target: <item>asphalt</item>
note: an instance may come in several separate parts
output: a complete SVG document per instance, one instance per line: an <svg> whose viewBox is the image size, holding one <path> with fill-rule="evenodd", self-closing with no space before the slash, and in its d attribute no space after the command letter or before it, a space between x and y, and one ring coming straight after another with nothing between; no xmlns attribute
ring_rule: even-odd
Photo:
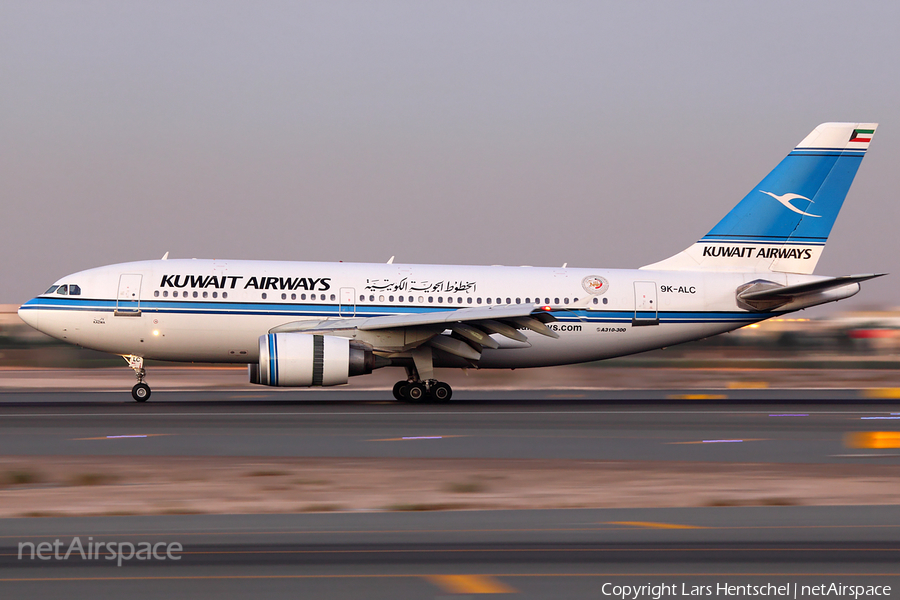
<svg viewBox="0 0 900 600"><path fill-rule="evenodd" d="M0 519L0 597L259 598L456 598L503 592L525 598L654 597L652 585L667 584L661 596L751 597L753 590L720 588L727 585L785 585L785 596L811 599L813 585L892 586L885 597L896 597L900 582L900 510L895 506L766 507L394 512L256 515L187 515ZM860 400L859 390L768 390L740 390L744 396L723 399L695 391L576 392L565 390L476 392L444 405L404 405L385 400L385 392L357 392L319 397L273 392L159 392L146 404L136 404L119 393L8 393L0 395L0 455L287 456L524 458L791 463L899 464L898 449L848 449L844 439L849 432L899 430L900 400ZM65 549L76 535L84 543L179 543L178 560L127 560L119 567L103 555L95 559L42 560L18 555L20 544L61 541ZM651 586L640 593L615 586Z"/></svg>
<svg viewBox="0 0 900 600"><path fill-rule="evenodd" d="M794 463L849 463L900 464L900 449L849 449L846 444L848 433L900 430L900 401L842 400L836 392L754 390L751 398L716 401L704 396L690 401L673 389L663 399L634 392L572 399L570 392L548 393L550 398L529 399L526 394L507 392L479 392L479 398L461 398L444 405L408 405L382 399L384 392L358 392L333 400L295 399L282 393L243 394L230 392L161 392L145 405L123 399L121 394L102 392L64 393L9 393L0 395L0 455L258 456L317 457L538 458L566 459Z"/></svg>
<svg viewBox="0 0 900 600"><path fill-rule="evenodd" d="M669 597L681 597L695 586L712 586L712 596L719 585L786 585L791 596L794 586L829 584L879 586L899 587L900 512L893 507L761 507L757 508L636 509L278 515L179 516L0 520L0 589L5 597L109 597L123 595L133 598L183 597L202 598L418 598L459 597L504 592L530 598L579 598L612 596L614 586L676 585ZM181 544L164 560L106 560L106 553L89 560L73 552L69 559L33 559L27 545L19 559L19 544L60 541L61 557L77 536L82 543Z"/></svg>

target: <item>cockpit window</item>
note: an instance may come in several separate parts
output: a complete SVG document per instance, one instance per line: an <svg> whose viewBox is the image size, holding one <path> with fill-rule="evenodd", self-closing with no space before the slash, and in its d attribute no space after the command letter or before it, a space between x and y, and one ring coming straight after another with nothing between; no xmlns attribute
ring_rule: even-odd
<svg viewBox="0 0 900 600"><path fill-rule="evenodd" d="M44 294L51 294L55 292L59 286L55 285L51 286Z"/></svg>
<svg viewBox="0 0 900 600"><path fill-rule="evenodd" d="M56 293L60 295L68 295L68 286L66 285L62 285L57 289Z"/></svg>
<svg viewBox="0 0 900 600"><path fill-rule="evenodd" d="M69 284L69 295L81 295L81 287L75 284Z"/></svg>

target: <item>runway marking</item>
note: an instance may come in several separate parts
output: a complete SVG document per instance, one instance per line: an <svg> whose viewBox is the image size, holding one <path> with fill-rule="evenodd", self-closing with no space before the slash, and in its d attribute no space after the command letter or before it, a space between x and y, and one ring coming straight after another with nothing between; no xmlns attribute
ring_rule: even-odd
<svg viewBox="0 0 900 600"><path fill-rule="evenodd" d="M900 454L838 454L836 455L829 455L829 457L846 458L879 458L900 457Z"/></svg>
<svg viewBox="0 0 900 600"><path fill-rule="evenodd" d="M646 528L659 529L706 529L708 527L679 524L675 524L655 522L633 521L617 521L613 522L607 522L603 524L623 525Z"/></svg>
<svg viewBox="0 0 900 600"><path fill-rule="evenodd" d="M677 394L675 395L668 395L666 399L675 400L723 400L729 397L725 394Z"/></svg>
<svg viewBox="0 0 900 600"><path fill-rule="evenodd" d="M552 394L547 396L547 398L554 399L570 399L585 398L587 394Z"/></svg>
<svg viewBox="0 0 900 600"><path fill-rule="evenodd" d="M158 437L163 436L170 436L174 434L167 434L163 433L161 434L147 434L125 435L117 435L96 437L82 438L73 438L69 441L77 441L100 440L115 439L138 438Z"/></svg>
<svg viewBox="0 0 900 600"><path fill-rule="evenodd" d="M447 592L453 594L485 594L508 593L514 593L518 591L486 575L427 575L426 579Z"/></svg>
<svg viewBox="0 0 900 600"><path fill-rule="evenodd" d="M846 434L844 441L846 447L853 448L876 449L893 449L900 448L900 431L872 431L868 432L853 432Z"/></svg>
<svg viewBox="0 0 900 600"><path fill-rule="evenodd" d="M810 415L807 413L789 413L785 414L769 414L770 417L807 417Z"/></svg>
<svg viewBox="0 0 900 600"><path fill-rule="evenodd" d="M448 416L471 415L475 416L494 415L674 415L764 415L769 413L759 410L588 410L574 411L570 410L538 411L511 410L505 411L474 411L468 410L448 411L355 411L313 412L304 411L282 412L155 412L133 413L122 412L86 413L4 413L3 418L68 417L206 417L219 417L302 416L306 418L321 416L382 416L386 417L407 416ZM856 410L836 411L814 411L811 415L823 416L838 415L856 415L877 412Z"/></svg>
<svg viewBox="0 0 900 600"><path fill-rule="evenodd" d="M372 442L395 441L427 440L453 438L470 437L466 435L446 435L444 436L409 436L393 438L371 439L366 441Z"/></svg>
<svg viewBox="0 0 900 600"><path fill-rule="evenodd" d="M678 442L668 442L667 445L691 445L696 444L719 443L738 443L742 442L765 441L771 441L767 438L749 438L745 439L731 439L709 440Z"/></svg>
<svg viewBox="0 0 900 600"><path fill-rule="evenodd" d="M81 537L93 536L114 537L157 537L177 535L182 536L231 536L264 535L278 536L289 535L320 535L324 534L335 535L358 534L409 534L432 535L442 533L512 533L535 532L582 532L623 531L619 527L584 527L582 528L508 528L486 529L424 529L410 530L404 529L382 530L297 530L275 531L191 531L175 530L155 532L138 531L115 533L99 533L93 532L77 534ZM737 526L697 526L709 530L785 530L796 529L800 530L811 529L893 529L900 528L900 524L852 524L848 525L759 525ZM32 538L53 538L72 537L69 533L28 535ZM0 539L22 539L22 534L17 535L0 535Z"/></svg>
<svg viewBox="0 0 900 600"><path fill-rule="evenodd" d="M900 416L864 416L859 418L862 420L900 420Z"/></svg>
<svg viewBox="0 0 900 600"><path fill-rule="evenodd" d="M900 399L900 388L869 388L863 390L863 396L867 398L880 399Z"/></svg>

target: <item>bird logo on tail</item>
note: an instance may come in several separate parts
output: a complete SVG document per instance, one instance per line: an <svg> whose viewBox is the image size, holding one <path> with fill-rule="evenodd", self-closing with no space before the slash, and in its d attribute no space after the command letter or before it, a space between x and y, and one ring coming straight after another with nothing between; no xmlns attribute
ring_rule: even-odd
<svg viewBox="0 0 900 600"><path fill-rule="evenodd" d="M793 193L787 193L780 196L770 192L759 190L762 193L769 195L783 205L783 206L796 213L805 216L818 218L822 215L816 215L802 211L791 204L791 201L797 199L802 199L813 203L814 201L804 196Z"/></svg>

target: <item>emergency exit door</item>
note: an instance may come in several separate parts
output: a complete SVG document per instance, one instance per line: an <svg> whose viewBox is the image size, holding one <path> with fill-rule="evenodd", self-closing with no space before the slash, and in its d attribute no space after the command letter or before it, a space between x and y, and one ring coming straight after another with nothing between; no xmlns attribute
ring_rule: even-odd
<svg viewBox="0 0 900 600"><path fill-rule="evenodd" d="M634 282L635 304L635 311L632 324L633 326L652 325L658 325L657 286L655 282L641 281Z"/></svg>
<svg viewBox="0 0 900 600"><path fill-rule="evenodd" d="M345 287L340 289L340 297L339 314L343 317L350 317L355 316L356 303L355 300L355 289Z"/></svg>

